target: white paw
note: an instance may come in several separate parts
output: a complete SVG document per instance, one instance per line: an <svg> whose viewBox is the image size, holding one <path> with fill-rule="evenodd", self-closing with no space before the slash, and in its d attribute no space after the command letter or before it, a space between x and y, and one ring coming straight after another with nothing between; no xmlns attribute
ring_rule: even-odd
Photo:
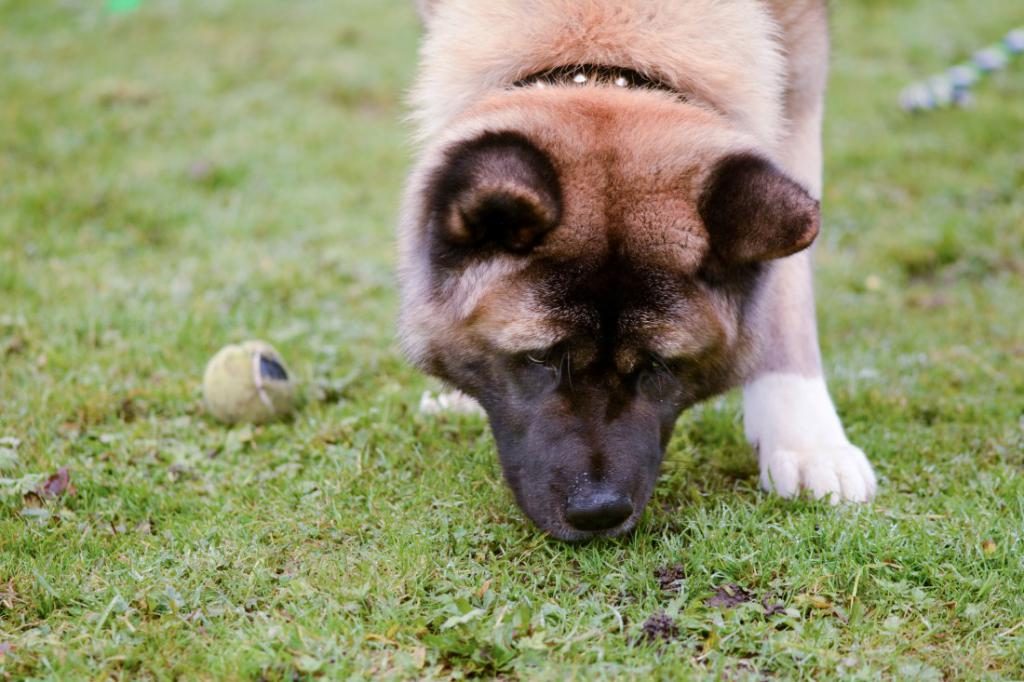
<svg viewBox="0 0 1024 682"><path fill-rule="evenodd" d="M815 499L827 498L833 504L844 502L867 502L874 496L877 486L875 474L864 453L858 448L850 444L840 445L831 445L810 449L775 449L760 453L760 482L763 489L791 499L804 490L810 492Z"/></svg>
<svg viewBox="0 0 1024 682"><path fill-rule="evenodd" d="M818 499L827 498L834 504L842 502L866 502L874 496L877 486L875 475L864 453L848 441L822 378L785 374L768 374L747 385L744 390L746 431L749 440L758 449L762 488L788 498L795 497L804 489Z"/></svg>

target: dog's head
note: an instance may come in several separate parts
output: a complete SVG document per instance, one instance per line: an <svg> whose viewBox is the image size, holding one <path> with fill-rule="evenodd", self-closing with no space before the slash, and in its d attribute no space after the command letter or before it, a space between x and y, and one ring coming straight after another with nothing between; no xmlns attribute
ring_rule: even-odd
<svg viewBox="0 0 1024 682"><path fill-rule="evenodd" d="M818 203L713 111L680 103L664 93L593 88L557 91L532 89L505 92L481 104L428 151L408 190L401 245L403 280L402 334L406 349L418 365L479 400L489 416L506 478L525 514L555 537L573 540L632 529L650 497L675 420L686 406L733 385L744 371L752 342L749 320L765 263L806 249L818 234Z"/></svg>

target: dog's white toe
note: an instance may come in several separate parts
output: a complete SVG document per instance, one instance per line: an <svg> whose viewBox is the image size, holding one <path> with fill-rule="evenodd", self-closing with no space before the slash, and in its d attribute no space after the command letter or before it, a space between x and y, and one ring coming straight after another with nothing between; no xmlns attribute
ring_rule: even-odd
<svg viewBox="0 0 1024 682"><path fill-rule="evenodd" d="M849 443L822 378L783 374L768 374L744 387L746 434L759 453L762 488L788 498L796 497L805 489L818 499L828 498L834 505L843 502L866 502L874 496L877 486L875 475L863 451Z"/></svg>
<svg viewBox="0 0 1024 682"><path fill-rule="evenodd" d="M802 490L807 490L817 499L828 498L831 503L852 502L864 503L873 498L877 488L876 477L870 464L862 451L851 444L831 445L808 450L775 449L760 453L761 487L769 492L774 492L786 498L796 497Z"/></svg>

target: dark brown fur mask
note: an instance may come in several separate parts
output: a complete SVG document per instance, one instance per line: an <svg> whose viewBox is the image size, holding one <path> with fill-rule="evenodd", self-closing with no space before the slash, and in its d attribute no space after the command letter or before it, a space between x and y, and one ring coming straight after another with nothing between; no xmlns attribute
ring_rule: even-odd
<svg viewBox="0 0 1024 682"><path fill-rule="evenodd" d="M505 93L482 105L426 157L410 188L402 243L403 337L410 355L422 368L476 398L488 413L506 478L521 508L542 529L561 539L576 540L631 530L649 499L676 419L685 407L732 386L743 377L751 351L750 313L756 305L758 283L770 261L808 248L818 232L818 203L715 114L659 93L585 88L569 92L531 91Z"/></svg>

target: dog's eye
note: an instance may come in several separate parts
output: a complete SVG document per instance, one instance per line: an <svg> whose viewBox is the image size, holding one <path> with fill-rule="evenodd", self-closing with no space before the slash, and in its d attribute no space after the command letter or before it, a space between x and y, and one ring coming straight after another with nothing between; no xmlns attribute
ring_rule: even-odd
<svg viewBox="0 0 1024 682"><path fill-rule="evenodd" d="M652 353L639 368L638 375L638 384L643 391L656 398L660 399L673 392L679 388L679 382L675 374L664 359Z"/></svg>
<svg viewBox="0 0 1024 682"><path fill-rule="evenodd" d="M654 374L664 374L671 375L672 373L666 361L658 355L654 353L650 353L646 357L640 368L643 373Z"/></svg>
<svg viewBox="0 0 1024 682"><path fill-rule="evenodd" d="M546 351L542 351L540 352L533 352L525 353L524 356L525 360L531 364L545 366L549 365L549 357L550 353Z"/></svg>
<svg viewBox="0 0 1024 682"><path fill-rule="evenodd" d="M544 392L561 382L562 375L559 366L558 355L552 352L544 351L534 351L515 354L509 358L515 380L522 390L529 392Z"/></svg>
<svg viewBox="0 0 1024 682"><path fill-rule="evenodd" d="M525 352L520 354L515 357L515 363L525 370L533 372L557 375L560 369L560 356L552 349Z"/></svg>
<svg viewBox="0 0 1024 682"><path fill-rule="evenodd" d="M521 364L528 368L554 373L558 373L560 363L557 354L551 349L547 350L533 351L521 354L519 359Z"/></svg>

